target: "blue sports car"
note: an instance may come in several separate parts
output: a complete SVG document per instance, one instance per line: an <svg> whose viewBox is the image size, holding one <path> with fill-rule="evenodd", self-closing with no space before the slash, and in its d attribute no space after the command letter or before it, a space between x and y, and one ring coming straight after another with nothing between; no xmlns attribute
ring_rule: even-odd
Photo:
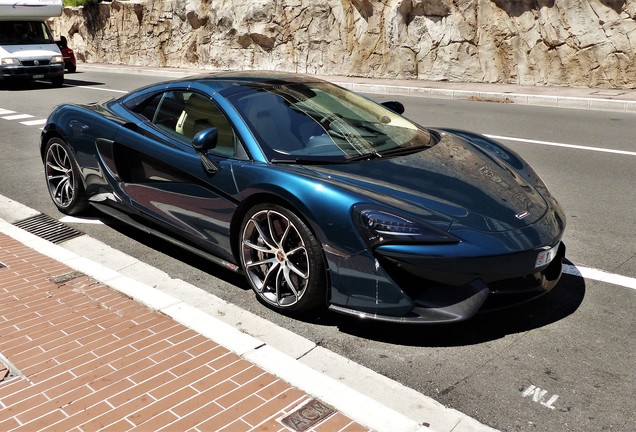
<svg viewBox="0 0 636 432"><path fill-rule="evenodd" d="M551 290L560 279L565 248L561 241L565 225L564 212L535 172L517 154L491 139L467 131L423 128L402 116L403 106L398 101L379 104L333 84L308 76L267 72L213 73L151 85L106 102L86 105L62 104L53 110L41 135L41 152L49 194L61 213L78 214L90 205L118 219L202 255L231 270L243 273L258 298L273 309L301 314L315 313L326 308L340 313L393 322L424 323L454 322L469 319L477 312L523 302Z"/></svg>

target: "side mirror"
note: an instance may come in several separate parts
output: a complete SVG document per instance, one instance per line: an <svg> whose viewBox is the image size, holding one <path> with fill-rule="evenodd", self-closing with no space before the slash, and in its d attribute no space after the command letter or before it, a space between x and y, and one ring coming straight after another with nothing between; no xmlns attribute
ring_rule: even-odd
<svg viewBox="0 0 636 432"><path fill-rule="evenodd" d="M207 151L213 149L217 146L218 138L218 129L213 127L212 128L208 128L196 133L192 141L192 145L195 150L199 153L207 153Z"/></svg>
<svg viewBox="0 0 636 432"><path fill-rule="evenodd" d="M396 101L389 101L381 103L383 106L400 115L404 113L405 109L404 105L400 102Z"/></svg>

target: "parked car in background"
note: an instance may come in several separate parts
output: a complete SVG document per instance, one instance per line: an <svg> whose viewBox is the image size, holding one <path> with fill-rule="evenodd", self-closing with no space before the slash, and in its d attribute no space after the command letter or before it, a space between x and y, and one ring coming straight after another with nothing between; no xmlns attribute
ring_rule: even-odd
<svg viewBox="0 0 636 432"><path fill-rule="evenodd" d="M61 36L60 40L56 42L62 54L64 61L64 66L66 70L70 73L76 72L76 59L74 53L72 49L68 47L68 43L66 37Z"/></svg>
<svg viewBox="0 0 636 432"><path fill-rule="evenodd" d="M14 81L49 80L55 87L61 87L64 82L64 60L59 48L55 42L46 21L49 17L60 16L62 12L62 0L17 1L12 0L0 0L0 80L4 82Z"/></svg>

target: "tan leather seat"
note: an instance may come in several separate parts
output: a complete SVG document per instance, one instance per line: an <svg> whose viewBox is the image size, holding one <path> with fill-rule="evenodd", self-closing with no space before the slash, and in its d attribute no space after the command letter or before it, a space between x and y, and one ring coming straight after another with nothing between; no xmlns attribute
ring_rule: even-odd
<svg viewBox="0 0 636 432"><path fill-rule="evenodd" d="M186 106L177 123L175 130L191 140L197 133L208 128L215 127L218 129L218 143L215 152L231 156L235 154L235 139L233 130L228 122L218 109L207 99L195 93L193 93L186 102Z"/></svg>

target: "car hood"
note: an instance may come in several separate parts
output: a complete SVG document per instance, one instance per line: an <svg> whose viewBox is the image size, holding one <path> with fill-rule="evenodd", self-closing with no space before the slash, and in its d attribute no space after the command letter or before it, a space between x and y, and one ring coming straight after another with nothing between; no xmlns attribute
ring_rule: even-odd
<svg viewBox="0 0 636 432"><path fill-rule="evenodd" d="M61 53L56 44L39 44L35 45L6 45L1 48L0 53L9 56L19 56L21 60L30 59L36 59L49 58L55 55L60 55Z"/></svg>
<svg viewBox="0 0 636 432"><path fill-rule="evenodd" d="M465 227L484 231L497 232L520 228L534 223L545 214L548 206L545 199L522 177L515 172L513 168L487 154L460 138L450 134L442 134L440 141L432 147L409 155L326 166L305 166L323 180L364 195L368 198L422 217L445 229L458 224Z"/></svg>

